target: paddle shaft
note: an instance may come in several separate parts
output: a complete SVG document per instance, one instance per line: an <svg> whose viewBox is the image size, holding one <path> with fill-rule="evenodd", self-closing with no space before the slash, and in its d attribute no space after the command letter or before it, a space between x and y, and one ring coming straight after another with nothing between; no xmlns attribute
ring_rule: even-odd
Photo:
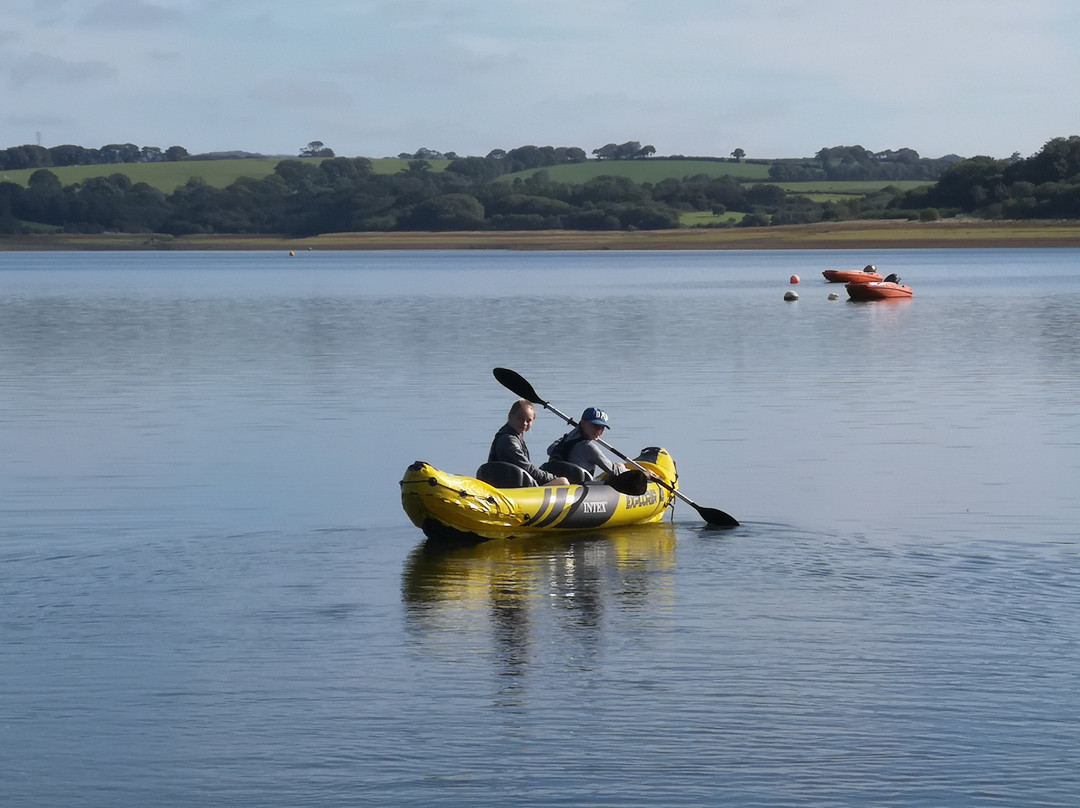
<svg viewBox="0 0 1080 808"><path fill-rule="evenodd" d="M654 481L683 501L695 508L705 521L712 523L715 521L704 514L701 506L658 477L652 477ZM633 467L647 473L647 469L599 437L595 441ZM570 425L577 427L578 423L545 401L533 402L538 403L560 417ZM732 517L727 517L733 521Z"/></svg>
<svg viewBox="0 0 1080 808"><path fill-rule="evenodd" d="M514 371L504 368L495 368L492 373L502 385L517 395L543 407L555 414L571 426L578 426L577 422L540 397L530 383ZM706 523L718 527L735 527L740 525L735 518L720 510L701 506L661 479L654 478L655 482L695 509ZM648 472L645 468L600 438L596 438L598 443L632 466L643 472Z"/></svg>

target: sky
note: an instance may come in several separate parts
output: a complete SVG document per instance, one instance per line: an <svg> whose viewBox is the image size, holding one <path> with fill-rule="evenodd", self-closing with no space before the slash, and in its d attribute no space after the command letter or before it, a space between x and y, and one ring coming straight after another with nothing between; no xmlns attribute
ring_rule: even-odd
<svg viewBox="0 0 1080 808"><path fill-rule="evenodd" d="M386 157L424 148L466 156L526 145L580 147L588 153L610 142L640 141L661 155L728 156L736 147L757 158L810 157L825 147L859 145L871 151L911 148L924 157L1033 155L1051 138L1080 134L1080 2L1067 0L548 0L4 0L0 17L0 148L29 143L98 147L112 143L185 148L192 153L235 150L292 156L316 139L342 156Z"/></svg>

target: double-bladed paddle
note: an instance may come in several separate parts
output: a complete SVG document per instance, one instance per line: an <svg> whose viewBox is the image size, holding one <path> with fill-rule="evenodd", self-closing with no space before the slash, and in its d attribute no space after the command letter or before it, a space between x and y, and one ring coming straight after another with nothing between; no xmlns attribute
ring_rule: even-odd
<svg viewBox="0 0 1080 808"><path fill-rule="evenodd" d="M540 397L530 383L519 374L509 368L493 368L493 375L499 383L520 397L551 411L572 426L577 426L577 422ZM722 528L734 528L740 524L736 519L722 510L700 506L661 479L655 479L657 483L694 508L709 527ZM597 442L641 472L646 471L643 467L598 437Z"/></svg>

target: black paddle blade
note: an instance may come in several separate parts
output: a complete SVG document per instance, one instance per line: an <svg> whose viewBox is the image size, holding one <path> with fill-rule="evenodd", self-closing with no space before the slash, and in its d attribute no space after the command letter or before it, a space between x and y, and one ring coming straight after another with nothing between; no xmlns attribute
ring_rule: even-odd
<svg viewBox="0 0 1080 808"><path fill-rule="evenodd" d="M722 510L694 505L695 509L706 523L708 528L725 529L733 528L740 526L740 523L733 517Z"/></svg>
<svg viewBox="0 0 1080 808"><path fill-rule="evenodd" d="M516 372L508 368L496 367L493 371L493 375L499 383L521 398L525 399L535 404L547 404L537 394L531 384Z"/></svg>

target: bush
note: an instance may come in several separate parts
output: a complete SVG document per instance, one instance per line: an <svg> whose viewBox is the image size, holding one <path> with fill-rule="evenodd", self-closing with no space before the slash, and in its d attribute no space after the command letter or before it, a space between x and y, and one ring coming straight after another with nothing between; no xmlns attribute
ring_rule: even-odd
<svg viewBox="0 0 1080 808"><path fill-rule="evenodd" d="M565 229L592 231L602 231L619 230L621 226L619 218L608 213L601 209L589 209L568 215L564 219Z"/></svg>
<svg viewBox="0 0 1080 808"><path fill-rule="evenodd" d="M740 227L764 227L770 225L771 220L768 214L760 212L753 212L746 215L737 225Z"/></svg>
<svg viewBox="0 0 1080 808"><path fill-rule="evenodd" d="M408 226L412 229L445 231L458 230L475 230L483 227L485 212L480 202L473 197L465 194L447 194L426 199L418 205L409 219Z"/></svg>

